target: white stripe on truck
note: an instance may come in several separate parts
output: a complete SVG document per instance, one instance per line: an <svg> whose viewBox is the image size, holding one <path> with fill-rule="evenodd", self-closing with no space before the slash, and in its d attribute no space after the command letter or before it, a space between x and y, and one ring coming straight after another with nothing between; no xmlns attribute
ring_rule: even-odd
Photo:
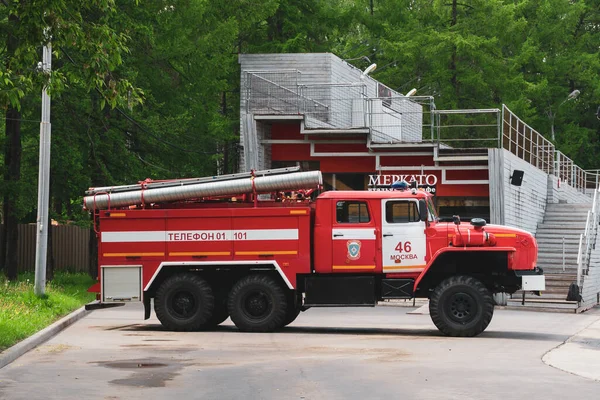
<svg viewBox="0 0 600 400"><path fill-rule="evenodd" d="M104 243L147 242L175 242L179 241L188 242L238 241L277 240L298 240L299 236L299 229L240 229L236 230L188 230L166 231L120 231L108 232L106 231L101 233L101 241Z"/></svg>

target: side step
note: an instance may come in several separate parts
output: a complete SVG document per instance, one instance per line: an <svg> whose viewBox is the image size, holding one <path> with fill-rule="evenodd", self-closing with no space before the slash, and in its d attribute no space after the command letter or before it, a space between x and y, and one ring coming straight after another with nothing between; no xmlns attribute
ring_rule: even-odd
<svg viewBox="0 0 600 400"><path fill-rule="evenodd" d="M126 304L124 303L102 303L98 300L96 300L92 302L85 305L85 310L94 310L106 308L111 308L123 306Z"/></svg>

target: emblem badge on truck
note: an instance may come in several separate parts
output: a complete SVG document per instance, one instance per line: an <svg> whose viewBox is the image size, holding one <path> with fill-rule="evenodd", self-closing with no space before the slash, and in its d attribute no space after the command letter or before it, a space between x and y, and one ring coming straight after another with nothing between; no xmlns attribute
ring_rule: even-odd
<svg viewBox="0 0 600 400"><path fill-rule="evenodd" d="M347 258L350 260L357 260L360 258L360 254L361 242L358 240L349 240L347 243Z"/></svg>

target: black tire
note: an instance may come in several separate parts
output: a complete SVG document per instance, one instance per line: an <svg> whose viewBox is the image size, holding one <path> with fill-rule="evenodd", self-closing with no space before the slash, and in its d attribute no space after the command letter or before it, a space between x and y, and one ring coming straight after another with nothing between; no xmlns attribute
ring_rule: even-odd
<svg viewBox="0 0 600 400"><path fill-rule="evenodd" d="M210 318L213 314L214 304L214 298L212 290L210 286L205 280L198 276L193 274L186 273L172 276L163 282L156 293L154 305L157 317L163 326L169 330L180 331L190 331L199 330Z"/></svg>
<svg viewBox="0 0 600 400"><path fill-rule="evenodd" d="M286 310L286 314L284 322L282 327L284 327L290 324L295 321L295 320L301 312L301 308L298 306L294 307L290 307Z"/></svg>
<svg viewBox="0 0 600 400"><path fill-rule="evenodd" d="M233 287L229 295L228 306L230 316L235 325L242 331L251 332L270 332L275 330L281 328L286 317L287 303L285 294L283 288L273 279L267 276L261 275L249 275L239 280Z"/></svg>
<svg viewBox="0 0 600 400"><path fill-rule="evenodd" d="M225 297L220 300L218 296L215 300L215 304L212 315L209 319L206 324L205 324L199 329L204 330L208 330L213 329L229 318L229 315L227 303L227 298Z"/></svg>
<svg viewBox="0 0 600 400"><path fill-rule="evenodd" d="M447 336L460 337L470 337L478 335L486 329L492 319L494 308L494 301L490 292L479 280L469 276L454 276L444 280L436 287L431 296L429 305L430 315L433 322L440 331Z"/></svg>
<svg viewBox="0 0 600 400"><path fill-rule="evenodd" d="M293 293L287 297L287 306L285 318L283 322L282 327L284 327L292 323L297 318L301 311L301 296L295 294L295 292L291 292Z"/></svg>

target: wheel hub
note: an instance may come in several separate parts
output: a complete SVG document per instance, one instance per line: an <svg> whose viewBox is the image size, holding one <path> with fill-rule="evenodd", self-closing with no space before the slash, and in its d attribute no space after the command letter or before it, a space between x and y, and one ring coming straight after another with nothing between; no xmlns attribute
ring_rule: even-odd
<svg viewBox="0 0 600 400"><path fill-rule="evenodd" d="M190 317L193 313L195 308L196 302L192 293L188 292L178 292L173 295L171 303L171 309L178 317L183 318Z"/></svg>
<svg viewBox="0 0 600 400"><path fill-rule="evenodd" d="M448 315L453 321L461 323L466 323L472 320L475 316L477 308L475 299L467 293L459 292L452 295L447 303L448 305L447 307Z"/></svg>
<svg viewBox="0 0 600 400"><path fill-rule="evenodd" d="M255 318L261 318L269 314L272 307L272 305L268 297L265 293L261 292L256 292L248 295L244 302L244 307L246 312L250 317Z"/></svg>

